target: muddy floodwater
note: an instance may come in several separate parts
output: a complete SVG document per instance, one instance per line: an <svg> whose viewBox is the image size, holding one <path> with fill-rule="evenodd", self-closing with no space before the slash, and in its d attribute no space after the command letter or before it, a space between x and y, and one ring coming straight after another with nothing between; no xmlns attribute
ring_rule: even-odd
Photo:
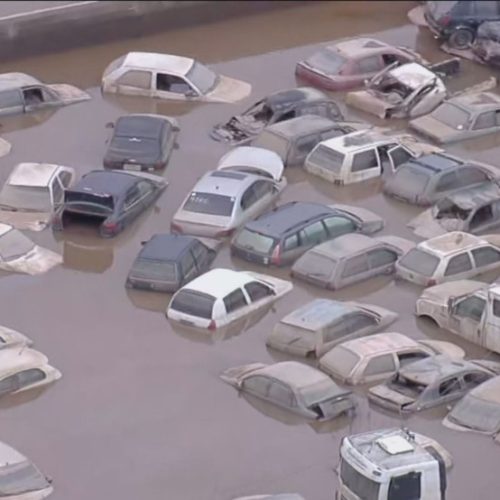
<svg viewBox="0 0 500 500"><path fill-rule="evenodd" d="M363 389L357 390L359 406L356 417L319 425L306 423L242 396L217 378L223 369L252 361L269 362L286 358L266 349L265 338L275 323L287 313L317 296L364 301L397 311L401 317L389 328L416 338L448 339L460 343L470 357L493 356L414 317L414 305L421 288L384 278L332 293L295 283L293 292L259 317L212 336L174 329L163 314L171 296L127 291L123 283L141 242L157 232L168 232L172 215L196 180L214 165L228 147L210 140L209 129L268 93L295 85L294 64L326 42L345 36L372 34L387 42L413 47L433 62L446 57L426 30L409 24L406 15L415 2L332 3L315 4L158 35L0 65L0 72L23 71L51 83L68 82L89 91L93 100L40 115L1 119L0 135L12 143L12 152L0 160L0 178L3 182L15 164L22 161L41 161L73 166L79 174L101 167L110 131L105 124L128 112L151 112L175 116L181 125L178 145L164 174L170 184L155 206L124 233L113 240L101 240L92 227L76 226L55 236L50 229L29 235L38 243L64 254L64 264L41 276L2 275L0 279L1 323L29 335L64 377L47 391L0 404L0 438L22 451L54 479L54 500L228 500L241 495L294 491L311 500L332 500L337 483L338 449L342 436L375 428L404 425L438 439L453 455L456 464L450 474L447 498L455 500L498 499L500 447L487 437L448 430L441 423L445 408L402 419L381 412L367 404ZM99 87L102 70L111 60L130 50L146 50L189 55L210 63L220 72L252 83L252 95L245 101L234 105L162 103L145 99L102 95ZM289 183L279 203L294 200L353 203L370 209L386 218L385 232L415 239L405 224L421 210L384 198L377 181L348 188L336 188L295 168L286 172ZM450 147L451 151L500 166L500 134ZM463 61L463 75L449 83L453 91L489 77L489 69ZM290 268L267 271L230 257L226 243L213 266L257 270L287 278ZM346 110L348 116L374 119ZM405 121L390 124L403 129Z"/></svg>

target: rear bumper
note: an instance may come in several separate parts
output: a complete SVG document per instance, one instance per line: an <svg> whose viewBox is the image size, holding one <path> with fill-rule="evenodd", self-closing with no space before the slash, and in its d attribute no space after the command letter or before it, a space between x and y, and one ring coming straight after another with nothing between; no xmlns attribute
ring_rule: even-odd
<svg viewBox="0 0 500 500"><path fill-rule="evenodd" d="M251 252L252 251L245 250L235 246L231 246L230 251L231 255L250 262L266 266L271 266L270 257L267 255L263 255Z"/></svg>

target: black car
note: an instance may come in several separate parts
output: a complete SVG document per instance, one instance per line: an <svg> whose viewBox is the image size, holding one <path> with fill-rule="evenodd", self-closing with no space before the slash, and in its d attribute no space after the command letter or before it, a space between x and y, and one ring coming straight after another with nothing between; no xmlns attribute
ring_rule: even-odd
<svg viewBox="0 0 500 500"><path fill-rule="evenodd" d="M190 236L169 234L156 234L148 241L143 243L143 247L136 258L126 280L126 287L154 291L172 293L176 291L191 280L209 270L210 266L216 255L216 251L198 239Z"/></svg>
<svg viewBox="0 0 500 500"><path fill-rule="evenodd" d="M211 133L211 137L218 141L234 144L243 144L255 137L267 126L282 121L305 115L316 115L333 120L343 120L343 115L338 105L323 92L311 87L301 87L293 89L278 91L257 102L240 115L233 116L227 123L215 125Z"/></svg>
<svg viewBox="0 0 500 500"><path fill-rule="evenodd" d="M165 168L171 153L175 145L175 141L179 128L175 119L169 117L151 114L132 114L118 118L115 125L109 124L115 129L102 163L105 168L137 171L146 170L159 170Z"/></svg>
<svg viewBox="0 0 500 500"><path fill-rule="evenodd" d="M471 1L459 0L457 1L427 1L424 10L424 15L430 29L437 35L448 42L450 46L460 49L464 49L470 46L475 39L478 27L485 21L496 21L500 20L500 1Z"/></svg>
<svg viewBox="0 0 500 500"><path fill-rule="evenodd" d="M154 203L168 184L164 178L152 174L120 171L106 171L96 170L85 174L74 187L65 191L63 205L55 214L53 224L54 230L61 230L72 222L93 222L98 223L101 237L112 237L116 235L132 222L143 212Z"/></svg>

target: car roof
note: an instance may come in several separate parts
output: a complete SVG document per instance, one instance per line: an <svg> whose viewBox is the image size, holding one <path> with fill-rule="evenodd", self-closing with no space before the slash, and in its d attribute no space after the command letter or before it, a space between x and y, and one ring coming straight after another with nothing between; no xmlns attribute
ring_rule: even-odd
<svg viewBox="0 0 500 500"><path fill-rule="evenodd" d="M437 75L420 64L414 62L401 65L389 71L390 75L395 78L408 87L414 89L438 77Z"/></svg>
<svg viewBox="0 0 500 500"><path fill-rule="evenodd" d="M327 118L316 115L303 115L298 117L276 123L265 128L263 133L271 133L289 139L297 138L307 134L326 130L335 127L336 123Z"/></svg>
<svg viewBox="0 0 500 500"><path fill-rule="evenodd" d="M334 44L327 46L328 49L333 49L337 51L346 58L354 58L358 56L365 56L374 55L380 53L383 49L392 48L392 46L387 44L386 43L376 39L365 37L357 37L340 41Z"/></svg>
<svg viewBox="0 0 500 500"><path fill-rule="evenodd" d="M440 257L448 256L460 252L478 247L479 245L488 244L486 240L472 234L460 231L453 231L430 239L419 243L416 248L435 254Z"/></svg>
<svg viewBox="0 0 500 500"><path fill-rule="evenodd" d="M500 405L500 375L494 377L471 390L465 397L466 398L470 396L483 400L492 402Z"/></svg>
<svg viewBox="0 0 500 500"><path fill-rule="evenodd" d="M38 85L42 83L35 78L27 74L18 72L12 72L10 73L6 73L0 74L0 91L18 88L31 85Z"/></svg>
<svg viewBox="0 0 500 500"><path fill-rule="evenodd" d="M247 229L274 236L283 234L298 224L323 215L333 214L337 213L334 209L326 205L307 202L290 202L280 206L252 221L248 222L245 226Z"/></svg>
<svg viewBox="0 0 500 500"><path fill-rule="evenodd" d="M268 166L283 169L283 162L279 155L273 151L264 148L251 146L239 146L232 149L227 153L222 156L218 164L218 169L221 169L233 167L248 167L258 169Z"/></svg>
<svg viewBox="0 0 500 500"><path fill-rule="evenodd" d="M355 339L341 343L338 347L343 347L358 354L362 357L370 357L390 352L396 351L401 349L414 348L419 345L416 341L402 334L395 332L387 332L385 333L381 333Z"/></svg>
<svg viewBox="0 0 500 500"><path fill-rule="evenodd" d="M14 168L8 179L8 184L15 186L44 187L48 186L51 180L61 167L53 164L35 163L20 163L14 167Z"/></svg>
<svg viewBox="0 0 500 500"><path fill-rule="evenodd" d="M368 129L366 130L356 131L326 140L320 143L325 147L344 153L348 152L352 152L370 145L374 147L374 148L382 144L399 142L398 136L389 136L379 129Z"/></svg>
<svg viewBox="0 0 500 500"><path fill-rule="evenodd" d="M121 171L103 170L95 170L89 172L83 176L73 188L66 190L69 191L79 191L106 194L114 196L119 196L123 194L141 178Z"/></svg>
<svg viewBox="0 0 500 500"><path fill-rule="evenodd" d="M312 87L297 87L299 88L281 90L267 96L264 99L267 105L273 109L279 109L303 102L328 101L331 99L323 92Z"/></svg>
<svg viewBox="0 0 500 500"><path fill-rule="evenodd" d="M256 279L245 271L236 271L229 269L221 268L217 268L211 270L196 278L181 289L196 291L210 295L216 298L223 298L228 294L235 290Z"/></svg>
<svg viewBox="0 0 500 500"><path fill-rule="evenodd" d="M0 223L0 237L12 230L15 230L11 225Z"/></svg>
<svg viewBox="0 0 500 500"><path fill-rule="evenodd" d="M146 138L159 138L166 122L170 124L169 120L162 116L151 114L130 114L119 117L116 122L115 129L115 135L131 137L132 136L137 136Z"/></svg>
<svg viewBox="0 0 500 500"><path fill-rule="evenodd" d="M479 186L474 187L458 191L447 196L442 200L446 200L458 206L463 209L471 209L482 206L490 202L495 201L500 199L500 187L495 183L486 183Z"/></svg>
<svg viewBox="0 0 500 500"><path fill-rule="evenodd" d="M355 233L348 233L331 240L327 241L311 249L310 252L315 254L322 255L329 257L341 258L381 246L381 242L376 239L370 237L363 234Z"/></svg>
<svg viewBox="0 0 500 500"><path fill-rule="evenodd" d="M490 92L482 92L478 93L467 93L450 99L448 102L455 104L469 111L480 111L480 112L497 109L500 105L500 96Z"/></svg>
<svg viewBox="0 0 500 500"><path fill-rule="evenodd" d="M408 166L415 167L421 170L425 170L428 174L435 175L448 170L453 169L464 164L463 160L457 157L440 152L436 152L416 158L412 158L398 168L398 172L401 167Z"/></svg>
<svg viewBox="0 0 500 500"><path fill-rule="evenodd" d="M13 371L22 370L37 365L43 365L49 361L46 356L40 352L30 348L24 347L14 346L12 347L0 350L0 377Z"/></svg>
<svg viewBox="0 0 500 500"><path fill-rule="evenodd" d="M5 466L20 463L26 461L27 459L26 457L16 450L8 445L0 441L0 469Z"/></svg>
<svg viewBox="0 0 500 500"><path fill-rule="evenodd" d="M347 314L360 310L352 305L338 301L326 299L316 299L297 309L281 319L281 323L311 331L316 331L334 322Z"/></svg>
<svg viewBox="0 0 500 500"><path fill-rule="evenodd" d="M208 172L196 183L191 192L196 192L209 193L224 196L237 197L250 185L257 179L263 180L264 178L261 176L245 172L226 170L216 170Z"/></svg>
<svg viewBox="0 0 500 500"><path fill-rule="evenodd" d="M139 254L139 258L169 261L174 261L184 253L192 244L197 239L191 236L166 233L167 234L156 234L148 241L144 245Z"/></svg>
<svg viewBox="0 0 500 500"><path fill-rule="evenodd" d="M127 54L121 66L123 66L155 70L166 71L180 75L185 75L190 70L194 63L194 59L175 55L149 52L143 52L135 51Z"/></svg>

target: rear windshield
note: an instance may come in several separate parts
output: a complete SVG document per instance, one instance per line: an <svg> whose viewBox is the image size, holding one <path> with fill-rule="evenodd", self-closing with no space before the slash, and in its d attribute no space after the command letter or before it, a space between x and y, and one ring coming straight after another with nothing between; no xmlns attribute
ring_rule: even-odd
<svg viewBox="0 0 500 500"><path fill-rule="evenodd" d="M240 232L236 238L235 243L238 247L253 251L258 253L265 254L269 254L274 246L276 241L275 239L270 236L264 235L260 233L256 232L250 230L245 228Z"/></svg>
<svg viewBox="0 0 500 500"><path fill-rule="evenodd" d="M393 186L399 186L406 191L409 191L419 193L423 193L430 179L429 173L417 167L411 166L402 166L397 169L392 182Z"/></svg>
<svg viewBox="0 0 500 500"><path fill-rule="evenodd" d="M183 209L187 211L211 215L224 216L231 216L235 200L234 197L208 193L192 192L190 196L184 204Z"/></svg>
<svg viewBox="0 0 500 500"><path fill-rule="evenodd" d="M494 402L488 401L469 395L460 400L449 415L449 419L453 422L471 429L492 433L500 429L500 405Z"/></svg>
<svg viewBox="0 0 500 500"><path fill-rule="evenodd" d="M306 63L313 68L320 70L322 72L329 74L336 74L342 68L346 61L347 60L338 53L338 52L325 48L316 53L306 60Z"/></svg>
<svg viewBox="0 0 500 500"><path fill-rule="evenodd" d="M424 276L428 277L432 276L439 263L439 258L420 249L414 248L407 254L401 258L399 264L403 267Z"/></svg>
<svg viewBox="0 0 500 500"><path fill-rule="evenodd" d="M359 355L350 350L346 348L341 346L337 346L325 355L328 366L337 373L343 376L348 376L352 371L358 363L360 359Z"/></svg>
<svg viewBox="0 0 500 500"><path fill-rule="evenodd" d="M92 206L92 211L96 211L104 213L111 213L114 208L114 201L112 195L104 195L75 191L65 191L64 198L65 204L83 208L86 206Z"/></svg>
<svg viewBox="0 0 500 500"><path fill-rule="evenodd" d="M131 273L133 277L142 278L160 279L166 281L177 282L177 267L174 262L169 262L158 260L147 259L141 258L142 259L137 259L133 266Z"/></svg>
<svg viewBox="0 0 500 500"><path fill-rule="evenodd" d="M49 188L40 186L20 186L5 184L0 193L0 205L9 208L13 208L26 211L33 211L50 212L52 207Z"/></svg>
<svg viewBox="0 0 500 500"><path fill-rule="evenodd" d="M190 290L180 290L173 299L170 308L177 311L193 316L208 319L212 319L212 312L215 301L214 297L204 293Z"/></svg>
<svg viewBox="0 0 500 500"><path fill-rule="evenodd" d="M202 95L204 95L214 88L218 80L217 75L207 67L195 61L190 69L186 75L187 80L193 83L200 91Z"/></svg>
<svg viewBox="0 0 500 500"><path fill-rule="evenodd" d="M330 258L312 252L305 255L298 260L294 266L294 271L297 271L304 276L323 281L328 280L337 263L336 261Z"/></svg>
<svg viewBox="0 0 500 500"><path fill-rule="evenodd" d="M457 129L465 128L470 118L470 114L466 111L462 109L451 103L444 103L433 111L431 116L435 119L448 126Z"/></svg>
<svg viewBox="0 0 500 500"><path fill-rule="evenodd" d="M345 157L345 155L327 147L320 144L308 157L307 162L317 165L327 170L331 171L335 173L339 173L343 164Z"/></svg>
<svg viewBox="0 0 500 500"><path fill-rule="evenodd" d="M286 161L287 154L288 148L288 142L286 138L279 136L268 131L264 130L252 143L253 146L271 150L277 153L281 157L283 161Z"/></svg>

